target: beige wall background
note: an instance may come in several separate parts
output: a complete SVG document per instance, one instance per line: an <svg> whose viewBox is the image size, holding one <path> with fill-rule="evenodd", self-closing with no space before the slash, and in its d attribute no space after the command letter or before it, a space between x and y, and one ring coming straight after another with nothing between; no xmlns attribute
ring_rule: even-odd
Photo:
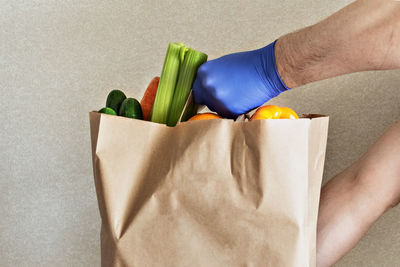
<svg viewBox="0 0 400 267"><path fill-rule="evenodd" d="M168 41L180 41L209 54L210 59L232 52L253 49L266 45L281 35L316 22L348 4L349 0L325 1L304 0L180 1L55 1L8 1L0 0L0 88L1 92L0 131L0 266L100 266L99 243L100 220L94 187L91 164L88 112L103 106L108 92L113 88L123 88L129 95L140 98L151 78L160 73ZM285 93L272 101L277 104L290 106L300 113L327 113L331 119L324 177L325 181L357 159L400 115L400 71L354 74L308 85ZM335 266L400 266L400 207L389 212L376 223L357 247Z"/></svg>

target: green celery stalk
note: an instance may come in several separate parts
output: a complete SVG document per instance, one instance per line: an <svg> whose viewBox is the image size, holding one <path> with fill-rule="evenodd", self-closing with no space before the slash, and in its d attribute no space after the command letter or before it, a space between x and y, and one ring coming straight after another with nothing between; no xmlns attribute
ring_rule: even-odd
<svg viewBox="0 0 400 267"><path fill-rule="evenodd" d="M177 81L182 58L186 49L184 45L180 43L170 43L168 47L163 66L157 92L153 106L151 114L151 121L165 124L167 121L168 112L170 108L176 85Z"/></svg>
<svg viewBox="0 0 400 267"><path fill-rule="evenodd" d="M184 111L182 115L181 122L184 122L188 120L192 117L197 114L199 106L199 105L194 102L193 99L192 100L188 105L186 109Z"/></svg>
<svg viewBox="0 0 400 267"><path fill-rule="evenodd" d="M175 89L173 96L171 105L168 113L167 122L167 126L175 126L177 123L183 111L184 106L187 100L189 94L192 88L193 83L197 73L198 68L207 61L207 55L201 52L195 50L191 48L187 48L185 51L182 64L181 64Z"/></svg>

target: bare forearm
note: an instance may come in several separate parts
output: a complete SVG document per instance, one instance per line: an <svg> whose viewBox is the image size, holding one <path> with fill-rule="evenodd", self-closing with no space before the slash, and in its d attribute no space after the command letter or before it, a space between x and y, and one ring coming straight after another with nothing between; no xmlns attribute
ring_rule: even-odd
<svg viewBox="0 0 400 267"><path fill-rule="evenodd" d="M353 248L371 226L384 212L398 204L400 200L400 159L399 155L400 147L400 121L392 127L369 149L366 154L350 167L340 173L329 181L322 189L318 221L317 244L317 263L318 267L322 267L331 266Z"/></svg>
<svg viewBox="0 0 400 267"><path fill-rule="evenodd" d="M379 70L400 68L400 2L392 0L358 0L319 23L296 32L281 37L276 43L275 52L278 71L281 75L283 80L288 87L293 88L308 83L348 73L370 70Z"/></svg>
<svg viewBox="0 0 400 267"><path fill-rule="evenodd" d="M320 208L318 218L317 245L317 267L326 267L330 266L339 260L355 246L371 226L386 210L386 204L374 202L369 196L360 190L359 185L360 182L357 175L356 165L344 171L333 178L324 186L321 193Z"/></svg>

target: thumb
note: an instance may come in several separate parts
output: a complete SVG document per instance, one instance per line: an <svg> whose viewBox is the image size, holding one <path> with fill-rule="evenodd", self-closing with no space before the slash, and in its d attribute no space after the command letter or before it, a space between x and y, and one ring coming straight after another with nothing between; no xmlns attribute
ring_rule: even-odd
<svg viewBox="0 0 400 267"><path fill-rule="evenodd" d="M201 79L198 74L193 84L193 94L194 102L198 104L205 104L203 98L203 94L204 90L202 84Z"/></svg>

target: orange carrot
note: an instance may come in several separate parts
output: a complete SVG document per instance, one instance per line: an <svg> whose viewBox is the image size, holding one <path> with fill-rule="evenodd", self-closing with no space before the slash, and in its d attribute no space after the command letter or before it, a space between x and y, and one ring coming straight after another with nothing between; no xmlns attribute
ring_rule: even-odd
<svg viewBox="0 0 400 267"><path fill-rule="evenodd" d="M143 116L143 120L149 120L150 118L150 114L153 106L157 91L160 78L160 77L157 76L152 79L147 88L140 103L141 105Z"/></svg>

